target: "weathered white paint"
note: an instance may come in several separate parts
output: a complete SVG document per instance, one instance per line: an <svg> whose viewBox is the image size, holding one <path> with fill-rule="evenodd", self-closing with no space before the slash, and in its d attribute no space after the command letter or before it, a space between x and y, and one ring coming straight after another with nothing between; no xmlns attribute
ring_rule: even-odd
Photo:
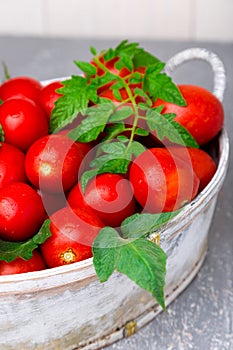
<svg viewBox="0 0 233 350"><path fill-rule="evenodd" d="M93 350L110 343L124 336L126 324L130 321L137 321L138 328L148 322L159 313L161 309L150 294L138 287L125 276L115 273L107 282L100 284L96 277L91 258L88 260L70 265L43 271L7 276L0 276L0 350L7 350L19 349L72 350L77 349ZM217 171L210 183L194 201L186 206L182 212L168 223L161 231L161 245L168 255L167 271L165 292L167 306L183 290L197 273L204 259L207 247L208 233L218 194L226 175L229 151L229 145L227 133L223 130L216 146L219 150L219 162Z"/></svg>

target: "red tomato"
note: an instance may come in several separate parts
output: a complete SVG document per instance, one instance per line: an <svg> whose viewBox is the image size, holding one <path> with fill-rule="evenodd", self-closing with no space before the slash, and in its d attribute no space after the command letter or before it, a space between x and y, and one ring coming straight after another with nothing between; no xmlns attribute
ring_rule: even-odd
<svg viewBox="0 0 233 350"><path fill-rule="evenodd" d="M24 153L17 148L11 145L7 144L3 142L0 142L0 188L1 188L12 182L26 182L26 178L24 165L25 157Z"/></svg>
<svg viewBox="0 0 233 350"><path fill-rule="evenodd" d="M162 113L175 113L176 115L175 120L187 129L195 139L200 146L206 143L216 136L221 129L223 125L224 117L224 112L223 107L221 103L211 92L206 89L202 87L191 85L178 85L179 89L187 103L187 106L183 107L157 99L152 107L156 107L160 105L164 106Z"/></svg>
<svg viewBox="0 0 233 350"><path fill-rule="evenodd" d="M174 147L170 148L170 152L183 159L184 161L189 162L191 161L193 169L200 181L199 190L199 192L203 190L208 184L210 182L216 171L216 165L213 159L208 153L201 149L194 148L178 147Z"/></svg>
<svg viewBox="0 0 233 350"><path fill-rule="evenodd" d="M134 195L146 212L155 213L171 211L178 209L187 202L191 201L197 193L199 184L199 180L192 169L191 163L187 164L179 158L171 154L168 149L162 148L153 148L145 151L133 161L130 171L130 180L133 186Z"/></svg>
<svg viewBox="0 0 233 350"><path fill-rule="evenodd" d="M29 260L25 260L21 258L17 258L14 260L10 262L2 261L0 261L0 275L8 275L17 274L36 271L47 269L44 261L39 251L35 250L33 252L33 256Z"/></svg>
<svg viewBox="0 0 233 350"><path fill-rule="evenodd" d="M118 227L125 218L131 215L135 212L135 202L130 182L121 175L105 173L97 176L90 181L87 186L84 195L81 190L80 183L77 184L73 187L68 196L68 202L72 208L78 208L87 207L93 210L107 226Z"/></svg>
<svg viewBox="0 0 233 350"><path fill-rule="evenodd" d="M93 241L98 234L103 225L100 219L92 212L85 209L78 209L72 210L68 207L66 207L53 214L50 218L51 219L50 230L52 235L41 245L42 254L48 266L53 267L64 265L76 262L92 257L92 245Z"/></svg>
<svg viewBox="0 0 233 350"><path fill-rule="evenodd" d="M26 175L30 181L36 188L49 192L62 192L67 190L73 186L78 179L78 173L83 157L83 156L77 144L66 136L61 134L52 134L39 139L30 147L26 155L25 164Z"/></svg>
<svg viewBox="0 0 233 350"><path fill-rule="evenodd" d="M46 113L47 116L50 117L53 109L54 109L55 103L58 99L58 98L62 96L62 94L58 93L57 90L58 89L64 86L63 85L60 81L55 81L43 87L39 95L39 103L43 109Z"/></svg>
<svg viewBox="0 0 233 350"><path fill-rule="evenodd" d="M84 143L76 141L76 143L78 146L83 156L84 157L90 150L91 152L92 146L90 143ZM60 131L59 130L58 135L66 135L69 139L69 136L67 134L73 130L71 129L65 129Z"/></svg>
<svg viewBox="0 0 233 350"><path fill-rule="evenodd" d="M41 198L34 189L27 184L18 182L14 182L0 189L0 237L5 240L12 241L22 241L28 239L38 232L46 217L46 215Z"/></svg>
<svg viewBox="0 0 233 350"><path fill-rule="evenodd" d="M6 101L7 100L13 98L25 98L30 99L36 102L37 102L40 91L42 89L42 85L39 81L35 79L30 77L23 76L21 77L17 77L11 78L5 81L0 87L0 100Z"/></svg>
<svg viewBox="0 0 233 350"><path fill-rule="evenodd" d="M13 145L25 151L29 148L31 144L41 137L48 134L48 122L46 116L42 110L32 101L24 99L13 98L6 101L0 106L0 123L2 126L4 133L5 142Z"/></svg>

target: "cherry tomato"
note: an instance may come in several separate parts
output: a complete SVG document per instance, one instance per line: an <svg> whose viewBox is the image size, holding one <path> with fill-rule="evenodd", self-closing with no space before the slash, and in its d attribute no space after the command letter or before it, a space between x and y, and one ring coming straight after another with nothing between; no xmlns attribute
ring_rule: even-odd
<svg viewBox="0 0 233 350"><path fill-rule="evenodd" d="M7 144L3 142L0 142L0 188L1 188L12 182L26 182L27 180L26 178L24 165L25 157L24 153L17 148L11 145Z"/></svg>
<svg viewBox="0 0 233 350"><path fill-rule="evenodd" d="M84 194L83 194L79 183L73 187L68 196L68 202L72 208L78 208L87 207L93 210L107 226L118 227L125 218L131 215L135 212L135 202L130 182L121 175L105 173L96 176L88 183Z"/></svg>
<svg viewBox="0 0 233 350"><path fill-rule="evenodd" d="M160 100L156 100L153 106L154 107L161 105L165 106L162 111L164 113L175 113L176 115L175 120L178 122L188 130L200 146L206 143L216 136L221 129L223 125L224 117L224 112L223 107L221 103L211 92L206 89L202 87L191 85L178 85L179 89L187 103L187 106L183 107L179 106Z"/></svg>
<svg viewBox="0 0 233 350"><path fill-rule="evenodd" d="M73 186L78 179L78 173L83 157L81 152L77 143L70 139L66 136L61 134L52 134L41 138L34 143L29 149L26 155L25 166L26 174L31 183L37 188L49 192L62 192L67 190Z"/></svg>
<svg viewBox="0 0 233 350"><path fill-rule="evenodd" d="M178 209L187 202L191 201L198 192L199 180L192 168L191 163L188 164L179 158L170 153L168 149L162 148L153 148L145 151L133 161L130 171L130 180L133 186L134 195L145 211L152 213L157 213L162 212L173 211Z"/></svg>
<svg viewBox="0 0 233 350"><path fill-rule="evenodd" d="M170 151L177 156L183 159L184 161L189 162L191 161L193 169L200 181L199 188L199 192L203 190L208 184L210 182L216 171L216 164L212 157L206 152L204 150L195 148L177 147L171 147Z"/></svg>
<svg viewBox="0 0 233 350"><path fill-rule="evenodd" d="M42 89L42 84L37 80L33 78L24 76L19 76L21 77L14 77L7 80L0 86L0 100L5 101L12 98L25 98L30 99L36 102L38 101L38 97L41 89Z"/></svg>
<svg viewBox="0 0 233 350"><path fill-rule="evenodd" d="M46 113L49 119L50 118L53 108L54 110L55 103L58 99L58 98L62 96L62 94L58 93L57 90L58 89L64 86L63 85L60 81L55 81L43 87L40 92L39 97L39 103L43 109Z"/></svg>
<svg viewBox="0 0 233 350"><path fill-rule="evenodd" d="M71 210L70 207L66 207L53 214L50 218L51 222L50 227L51 235L41 246L41 251L46 263L49 267L54 267L68 264L80 261L92 257L92 245L93 241L98 234L103 225L101 221L92 211L85 209L77 209Z"/></svg>
<svg viewBox="0 0 233 350"><path fill-rule="evenodd" d="M46 217L46 215L41 198L34 189L27 184L18 182L9 184L0 190L0 237L5 240L12 241L22 241L28 239L38 232Z"/></svg>
<svg viewBox="0 0 233 350"><path fill-rule="evenodd" d="M33 253L32 258L28 259L30 260L25 260L19 257L14 260L10 262L2 261L0 261L0 275L9 275L30 272L43 270L47 268L41 254L36 250L34 250Z"/></svg>
<svg viewBox="0 0 233 350"><path fill-rule="evenodd" d="M45 114L33 101L29 100L16 98L12 98L4 102L0 107L0 123L2 126L4 133L5 142L13 145L25 151L29 148L31 144L41 137L48 134L48 122Z"/></svg>

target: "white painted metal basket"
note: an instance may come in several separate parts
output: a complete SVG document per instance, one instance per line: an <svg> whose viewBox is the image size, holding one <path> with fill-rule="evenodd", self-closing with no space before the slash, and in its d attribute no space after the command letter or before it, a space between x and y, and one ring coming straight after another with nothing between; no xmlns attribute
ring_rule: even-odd
<svg viewBox="0 0 233 350"><path fill-rule="evenodd" d="M52 350L97 349L131 334L154 318L162 310L149 293L141 289L123 275L116 273L106 282L102 284L98 281L93 267L92 258L82 262L37 272L6 276L0 276L0 350L7 350L21 349L25 350L40 349ZM168 256L165 293L166 297L166 305L170 304L185 288L192 280L200 268L204 260L207 248L208 234L214 212L218 194L224 181L227 170L229 153L229 144L226 131L223 129L214 146L218 154L218 168L212 180L203 191L161 230L161 245ZM214 93L222 102L225 86L225 71L222 63L216 55L203 49L195 48L181 52L169 60L166 66L167 73L172 74L176 67L188 60L199 59L205 60L211 65L214 75Z"/></svg>

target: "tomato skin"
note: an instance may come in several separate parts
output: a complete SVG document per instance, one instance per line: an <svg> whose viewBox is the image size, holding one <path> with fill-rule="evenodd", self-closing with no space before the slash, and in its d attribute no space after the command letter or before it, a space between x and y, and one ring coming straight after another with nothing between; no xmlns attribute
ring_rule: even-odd
<svg viewBox="0 0 233 350"><path fill-rule="evenodd" d="M56 90L64 86L63 85L60 81L56 81L47 85L42 88L39 94L39 103L42 108L45 112L49 119L50 119L51 114L53 109L54 109L55 103L58 99L58 98L62 96L62 94L58 93Z"/></svg>
<svg viewBox="0 0 233 350"><path fill-rule="evenodd" d="M78 179L78 173L83 157L83 156L77 144L65 135L53 134L41 138L34 143L29 149L26 155L25 162L25 166L26 174L31 183L37 188L51 193L57 193L65 191L72 187Z"/></svg>
<svg viewBox="0 0 233 350"><path fill-rule="evenodd" d="M8 275L24 273L43 270L47 268L41 254L37 250L33 250L33 253L32 258L28 259L30 260L25 260L21 258L17 258L14 260L10 262L2 261L0 261L0 275Z"/></svg>
<svg viewBox="0 0 233 350"><path fill-rule="evenodd" d="M153 148L145 151L133 161L130 170L130 175L129 177L133 187L134 195L144 210L151 213L155 213L173 211L179 209L187 201L189 201L194 198L198 191L199 182L200 182L193 170L191 164L187 164L179 158L170 153L168 149L162 148Z"/></svg>
<svg viewBox="0 0 233 350"><path fill-rule="evenodd" d="M8 184L14 182L25 182L27 181L25 173L24 163L25 159L25 156L23 152L17 148L11 145L7 144L3 142L0 142L0 188L4 187Z"/></svg>
<svg viewBox="0 0 233 350"><path fill-rule="evenodd" d="M120 175L116 174L105 173L96 176L96 178L91 179L87 185L84 195L82 192L80 183L76 184L71 190L68 196L68 202L72 208L81 208L79 207L89 208L93 210L107 226L118 227L125 218L135 213L136 204L134 199L131 185L127 179Z"/></svg>
<svg viewBox="0 0 233 350"><path fill-rule="evenodd" d="M184 160L184 161L189 162L191 161L193 169L200 181L199 188L199 192L203 190L208 184L211 180L215 173L217 167L215 162L211 156L206 152L203 150L199 148L194 148L176 147L172 147L171 151L177 156Z"/></svg>
<svg viewBox="0 0 233 350"><path fill-rule="evenodd" d="M18 77L14 77L7 80L0 86L0 100L5 101L12 98L26 98L34 101L37 102L40 91L42 88L42 84L37 80L33 78L24 76L20 76Z"/></svg>
<svg viewBox="0 0 233 350"><path fill-rule="evenodd" d="M41 252L46 263L50 268L65 265L87 259L92 257L92 245L93 241L98 234L101 228L104 226L100 219L92 211L85 209L78 209L72 210L68 207L66 207L53 214L50 218L51 222L50 227L51 235L41 246Z"/></svg>
<svg viewBox="0 0 233 350"><path fill-rule="evenodd" d="M27 184L18 182L14 182L0 189L0 235L1 239L9 241L22 241L28 239L38 232L46 217L46 215L41 198L34 189Z"/></svg>
<svg viewBox="0 0 233 350"><path fill-rule="evenodd" d="M39 138L43 136L48 134L48 122L46 116L39 106L36 105L33 101L24 99L13 98L4 102L0 107L0 123L2 126L4 133L5 142L13 145L21 149L22 151L26 151L30 146L34 142Z"/></svg>
<svg viewBox="0 0 233 350"><path fill-rule="evenodd" d="M178 106L174 104L163 101L159 99L155 101L153 107L157 107L160 105L164 106L162 113L175 113L176 115L175 120L186 128L192 135L199 145L203 145L215 137L222 128L224 120L224 111L221 102L208 90L202 87L191 85L177 85L184 98L188 106L184 107Z"/></svg>

